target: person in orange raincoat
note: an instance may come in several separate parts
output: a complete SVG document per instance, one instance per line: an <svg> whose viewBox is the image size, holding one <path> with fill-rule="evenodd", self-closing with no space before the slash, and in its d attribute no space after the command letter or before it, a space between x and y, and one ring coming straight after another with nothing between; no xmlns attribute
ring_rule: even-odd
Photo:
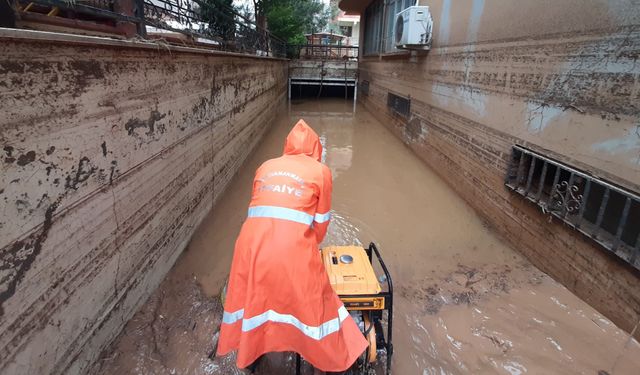
<svg viewBox="0 0 640 375"><path fill-rule="evenodd" d="M287 137L283 156L264 162L256 172L248 215L235 245L217 350L219 356L237 349L237 366L245 369L265 353L289 351L297 352L318 370L337 372L347 370L363 352L368 344L363 335L332 288L321 258L318 246L326 234L330 218L332 179L330 169L321 162L322 147L318 136L303 120L299 120Z"/></svg>

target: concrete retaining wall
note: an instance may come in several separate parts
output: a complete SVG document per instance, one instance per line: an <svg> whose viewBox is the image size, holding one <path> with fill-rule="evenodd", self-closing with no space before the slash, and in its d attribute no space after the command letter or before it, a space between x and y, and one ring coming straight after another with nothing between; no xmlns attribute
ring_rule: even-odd
<svg viewBox="0 0 640 375"><path fill-rule="evenodd" d="M292 60L289 65L289 77L297 79L309 79L320 80L321 78L335 80L355 80L357 77L357 71L358 63L354 61L339 61L331 60L327 61L313 60Z"/></svg>
<svg viewBox="0 0 640 375"><path fill-rule="evenodd" d="M627 331L632 331L640 319L640 280L638 271L583 236L544 214L536 206L503 187L512 145L519 143L636 192L640 191L640 23L640 7L625 1L573 0L553 1L477 0L471 1L435 0L420 2L430 6L434 21L434 49L412 59L407 55L365 57L360 63L360 81L369 81L369 95L359 95L359 99L374 113L386 116L387 125L434 169L508 240L534 263ZM406 120L386 108L388 92L411 98L411 116Z"/></svg>
<svg viewBox="0 0 640 375"><path fill-rule="evenodd" d="M0 30L0 220L0 372L14 374L83 373L159 283L184 248L197 225L214 204L244 160L265 133L286 95L287 65L285 61L146 44L87 37L20 31Z"/></svg>

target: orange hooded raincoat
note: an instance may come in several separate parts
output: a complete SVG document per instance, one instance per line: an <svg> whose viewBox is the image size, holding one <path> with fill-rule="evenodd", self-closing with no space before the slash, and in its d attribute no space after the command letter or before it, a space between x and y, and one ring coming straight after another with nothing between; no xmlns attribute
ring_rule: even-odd
<svg viewBox="0 0 640 375"><path fill-rule="evenodd" d="M329 224L332 186L331 170L320 162L322 148L318 135L301 119L287 137L283 156L265 162L256 172L248 215L235 246L217 351L220 356L234 350L238 350L237 363L238 368L246 368L264 353L290 351L299 353L316 368L325 371L344 371L350 367L367 346L365 338L332 288L320 256L318 245L324 238Z"/></svg>

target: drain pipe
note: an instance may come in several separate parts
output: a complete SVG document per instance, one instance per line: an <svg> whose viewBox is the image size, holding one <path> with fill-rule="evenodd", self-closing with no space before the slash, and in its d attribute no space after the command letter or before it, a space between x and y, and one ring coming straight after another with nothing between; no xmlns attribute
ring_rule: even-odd
<svg viewBox="0 0 640 375"><path fill-rule="evenodd" d="M321 77L319 89L317 96L317 100L318 99L320 98L323 86L323 79L325 74L324 67L324 59L322 59L321 62L321 71L320 73Z"/></svg>
<svg viewBox="0 0 640 375"><path fill-rule="evenodd" d="M344 76L345 92L344 90L345 100L346 100L348 96L347 76L347 64L348 60L346 59L345 58L344 71Z"/></svg>
<svg viewBox="0 0 640 375"><path fill-rule="evenodd" d="M353 107L353 113L357 112L356 111L357 100L358 84L358 78L356 75L356 79L354 81L354 88Z"/></svg>

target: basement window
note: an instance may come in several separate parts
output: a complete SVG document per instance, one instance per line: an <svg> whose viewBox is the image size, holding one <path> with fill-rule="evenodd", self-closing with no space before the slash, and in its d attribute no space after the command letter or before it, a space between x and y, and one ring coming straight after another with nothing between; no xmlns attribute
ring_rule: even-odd
<svg viewBox="0 0 640 375"><path fill-rule="evenodd" d="M387 105L392 111L401 116L405 118L410 118L410 99L395 94L388 91L388 96Z"/></svg>
<svg viewBox="0 0 640 375"><path fill-rule="evenodd" d="M640 196L633 192L626 190L598 177L593 176L531 150L517 145L512 148L511 160L506 179L506 186L542 208L544 212L547 212L589 237L636 268L640 270Z"/></svg>
<svg viewBox="0 0 640 375"><path fill-rule="evenodd" d="M366 96L370 95L369 94L369 86L370 84L368 80L363 80L362 82L361 80L360 87L361 93Z"/></svg>

